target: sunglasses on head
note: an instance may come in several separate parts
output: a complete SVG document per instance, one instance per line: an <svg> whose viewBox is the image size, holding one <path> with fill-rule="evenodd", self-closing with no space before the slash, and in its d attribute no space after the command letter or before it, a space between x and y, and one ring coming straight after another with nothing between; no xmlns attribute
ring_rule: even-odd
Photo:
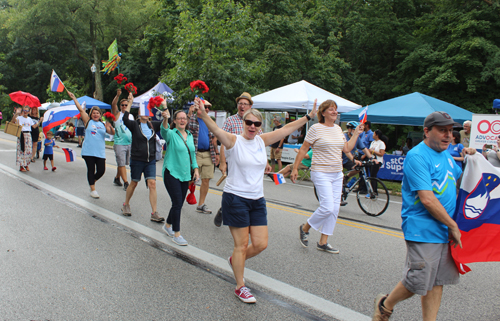
<svg viewBox="0 0 500 321"><path fill-rule="evenodd" d="M252 124L256 126L254 127L259 127L263 124L262 123L261 121L256 121L256 122L248 120L244 120L244 121L247 126L251 126Z"/></svg>

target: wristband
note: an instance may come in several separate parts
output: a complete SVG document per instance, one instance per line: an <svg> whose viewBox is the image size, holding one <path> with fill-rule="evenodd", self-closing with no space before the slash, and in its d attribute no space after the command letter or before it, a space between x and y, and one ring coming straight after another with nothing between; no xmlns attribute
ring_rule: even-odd
<svg viewBox="0 0 500 321"><path fill-rule="evenodd" d="M309 122L311 119L311 118L307 113L305 116Z"/></svg>

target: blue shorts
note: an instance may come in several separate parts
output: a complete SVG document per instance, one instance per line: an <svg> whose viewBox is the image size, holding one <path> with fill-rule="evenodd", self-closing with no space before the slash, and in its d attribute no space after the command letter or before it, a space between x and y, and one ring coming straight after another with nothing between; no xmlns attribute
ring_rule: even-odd
<svg viewBox="0 0 500 321"><path fill-rule="evenodd" d="M134 160L131 159L130 161L131 177L132 181L138 182L142 179L141 178L142 173L144 173L145 180L152 179L156 180L156 160L152 160L151 162L146 162Z"/></svg>
<svg viewBox="0 0 500 321"><path fill-rule="evenodd" d="M266 202L264 197L256 200L243 198L233 194L224 192L222 196L222 212L223 224L233 227L263 226L267 226L267 211Z"/></svg>
<svg viewBox="0 0 500 321"><path fill-rule="evenodd" d="M77 127L76 130L76 135L79 136L85 136L85 127Z"/></svg>

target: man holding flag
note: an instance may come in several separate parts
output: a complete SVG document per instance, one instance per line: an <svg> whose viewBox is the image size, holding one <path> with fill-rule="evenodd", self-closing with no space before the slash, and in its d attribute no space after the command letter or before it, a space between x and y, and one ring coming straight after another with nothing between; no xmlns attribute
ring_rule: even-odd
<svg viewBox="0 0 500 321"><path fill-rule="evenodd" d="M402 227L407 248L407 254L404 277L388 295L379 294L375 300L373 320L388 320L392 314L394 306L399 302L409 298L416 294L421 295L423 320L436 320L440 305L443 288L444 284L457 284L459 280L459 274L456 266L451 256L450 245L462 247L460 230L452 217L455 211L457 195L456 188L462 174L462 169L457 166L447 149L453 138L452 132L455 121L445 112L433 112L424 119L424 140L409 152L404 162L402 192ZM465 154L475 154L475 150L471 148L464 148Z"/></svg>

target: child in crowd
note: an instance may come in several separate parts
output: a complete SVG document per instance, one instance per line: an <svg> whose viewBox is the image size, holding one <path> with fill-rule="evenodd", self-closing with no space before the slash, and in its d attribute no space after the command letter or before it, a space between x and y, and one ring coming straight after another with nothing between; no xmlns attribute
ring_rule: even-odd
<svg viewBox="0 0 500 321"><path fill-rule="evenodd" d="M54 166L53 155L53 147L59 148L59 146L55 145L55 142L53 138L54 134L51 131L47 132L47 137L44 142L45 147L43 156L44 166L44 170L49 170L46 166L47 159L50 159L51 164L52 168L52 172L56 170L56 167Z"/></svg>

